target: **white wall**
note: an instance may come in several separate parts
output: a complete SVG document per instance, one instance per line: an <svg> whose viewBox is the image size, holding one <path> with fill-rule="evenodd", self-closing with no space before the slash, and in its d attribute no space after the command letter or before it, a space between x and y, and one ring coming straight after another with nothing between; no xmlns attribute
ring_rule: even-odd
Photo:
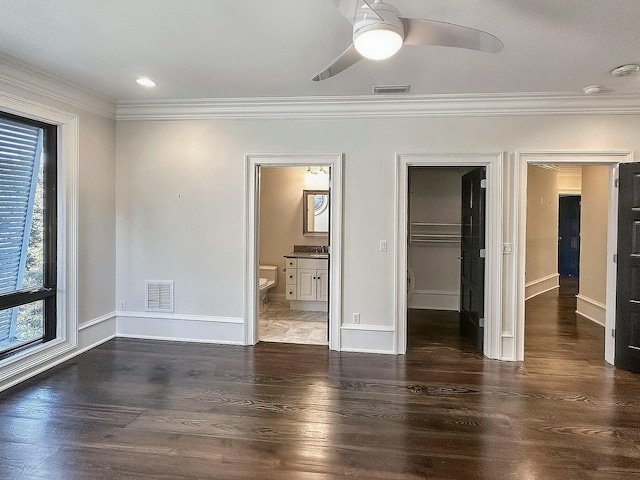
<svg viewBox="0 0 640 480"><path fill-rule="evenodd" d="M425 241L427 242L414 242L408 246L408 266L414 274L414 289L408 300L408 308L415 308L449 310L459 311L460 277L460 264L461 246L460 242L441 243ZM410 169L410 222L458 224L457 226L425 227L418 230L428 233L456 233L460 235L462 175L468 168L419 168Z"/></svg>
<svg viewBox="0 0 640 480"><path fill-rule="evenodd" d="M277 119L153 121L120 121L117 126L117 257L117 297L126 297L131 309L142 309L144 278L176 279L176 311L185 314L210 315L243 319L244 218L245 176L243 159L246 153L345 153L344 183L343 319L350 319L353 312L360 312L362 324L393 328L394 302L395 158L396 152L474 152L556 150L638 150L640 145L636 132L640 126L640 115L611 116L554 116L516 115L496 117L467 117L352 119ZM509 217L515 200L512 165L505 169L505 242L513 242L515 218ZM390 241L387 253L377 251L381 238ZM504 282L516 283L507 267ZM503 327L508 332L510 319L505 319Z"/></svg>

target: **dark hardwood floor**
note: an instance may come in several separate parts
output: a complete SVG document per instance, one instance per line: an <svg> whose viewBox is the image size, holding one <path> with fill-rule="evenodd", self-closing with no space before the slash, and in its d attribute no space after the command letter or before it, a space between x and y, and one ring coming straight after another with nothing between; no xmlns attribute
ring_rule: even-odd
<svg viewBox="0 0 640 480"><path fill-rule="evenodd" d="M406 356L394 356L331 352L321 346L262 343L252 348L120 339L111 341L7 391L0 393L0 479L346 479L640 479L640 376L617 370L602 362L603 329L572 314L571 297L552 292L528 301L526 362L513 364L487 360L473 350L473 344L458 336L457 313L409 311L410 346Z"/></svg>

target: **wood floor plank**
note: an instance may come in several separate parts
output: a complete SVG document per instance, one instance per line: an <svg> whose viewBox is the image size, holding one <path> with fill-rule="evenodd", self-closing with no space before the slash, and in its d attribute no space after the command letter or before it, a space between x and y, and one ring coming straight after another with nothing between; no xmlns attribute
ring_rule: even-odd
<svg viewBox="0 0 640 480"><path fill-rule="evenodd" d="M115 339L0 394L0 478L4 479L285 479L345 479L603 479L640 478L640 376L614 369L603 362L604 329L575 315L575 297L549 292L527 302L525 362L513 364L488 360L474 350L472 342L459 336L456 312L409 311L409 349L405 356L393 356L332 352L321 346L264 343L249 347Z"/></svg>

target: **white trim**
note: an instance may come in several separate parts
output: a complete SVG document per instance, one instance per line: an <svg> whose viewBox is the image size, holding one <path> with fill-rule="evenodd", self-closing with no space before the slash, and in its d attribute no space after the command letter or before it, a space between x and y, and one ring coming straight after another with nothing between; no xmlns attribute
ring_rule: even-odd
<svg viewBox="0 0 640 480"><path fill-rule="evenodd" d="M23 374L28 376L33 369L42 365L51 366L51 362L76 348L78 344L78 321L77 317L78 303L78 188L79 148L78 116L44 105L0 92L0 107L3 111L57 125L58 129L58 223L57 246L58 250L57 307L57 330L56 339L0 361L0 386L6 381L12 383L12 379Z"/></svg>
<svg viewBox="0 0 640 480"><path fill-rule="evenodd" d="M559 288L559 273L554 273L534 280L526 283L525 286L525 301L547 292Z"/></svg>
<svg viewBox="0 0 640 480"><path fill-rule="evenodd" d="M108 97L34 67L13 57L0 52L0 82L8 85L13 86L37 95L46 97L59 102L64 103L101 116L112 119L116 119L116 101Z"/></svg>
<svg viewBox="0 0 640 480"><path fill-rule="evenodd" d="M116 337L192 342L243 345L244 320L232 317L212 317L197 315L188 315L161 313L139 312L118 312L116 316Z"/></svg>
<svg viewBox="0 0 640 480"><path fill-rule="evenodd" d="M157 335L131 334L119 333L115 336L118 338L125 338L147 340L182 342L212 344L225 345L235 345L242 346L243 342L239 340L228 340L212 339L197 337L187 337L165 336Z"/></svg>
<svg viewBox="0 0 640 480"><path fill-rule="evenodd" d="M368 331L389 332L394 332L394 327L385 325L363 324L344 324L339 327L343 330L357 330Z"/></svg>
<svg viewBox="0 0 640 480"><path fill-rule="evenodd" d="M575 313L605 328L606 320L606 305L599 302L588 297L578 294L576 297L577 301Z"/></svg>
<svg viewBox="0 0 640 480"><path fill-rule="evenodd" d="M133 318L156 319L161 319L185 321L219 323L244 324L244 319L239 317L225 317L215 316L193 315L174 313L153 312L149 311L140 312L128 311L118 311L115 315L119 318Z"/></svg>
<svg viewBox="0 0 640 480"><path fill-rule="evenodd" d="M452 311L459 311L460 298L459 291L418 290L415 288L408 298L408 308L421 309L445 310Z"/></svg>
<svg viewBox="0 0 640 480"><path fill-rule="evenodd" d="M341 351L340 326L342 322L342 242L343 168L343 154L245 154L245 262L244 266L245 304L245 322L244 345L252 345L258 343L258 318L259 292L256 285L259 242L259 233L257 212L259 199L259 180L257 172L259 166L321 166L330 167L331 176L330 181L331 199L330 255L329 336L329 349Z"/></svg>
<svg viewBox="0 0 640 480"><path fill-rule="evenodd" d="M115 311L104 315L85 322L78 325L78 331L84 330L84 329L92 327L100 323L114 319L115 319L116 315Z"/></svg>
<svg viewBox="0 0 640 480"><path fill-rule="evenodd" d="M340 327L341 345L341 351L347 352L386 354L395 354L394 340L395 336L394 326L363 324L345 324Z"/></svg>
<svg viewBox="0 0 640 480"><path fill-rule="evenodd" d="M615 329L616 267L612 257L617 250L618 189L614 187L614 181L617 176L617 164L633 162L633 153L628 151L536 151L530 152L516 152L514 156L514 190L512 200L516 207L512 213L510 220L515 227L517 239L514 243L514 250L517 292L512 306L513 310L512 314L506 315L507 330L513 332L515 340L515 360L520 361L524 360L525 306L525 286L524 277L526 258L526 210L527 168L529 164L565 164L606 165L610 166L607 238L607 258L606 303L611 307L606 309L606 332ZM609 363L614 364L615 348L615 340L609 335L605 335L605 360Z"/></svg>
<svg viewBox="0 0 640 480"><path fill-rule="evenodd" d="M423 117L540 115L615 114L640 114L640 95L605 94L593 96L575 93L522 93L518 94L470 94L466 95L448 94L433 95L337 96L244 98L214 99L216 98L145 100L118 100L116 117L117 121L159 120L290 118L337 118Z"/></svg>
<svg viewBox="0 0 640 480"><path fill-rule="evenodd" d="M407 332L407 234L408 204L407 198L408 180L408 169L413 166L432 167L473 166L485 166L488 186L486 201L486 247L487 251L485 273L485 308L484 353L488 358L498 359L502 358L502 268L503 256L502 249L503 237L502 233L503 191L503 174L504 152L495 153L455 153L433 154L421 153L396 154L396 243L395 315L396 338L394 344L394 352L401 354L406 353Z"/></svg>

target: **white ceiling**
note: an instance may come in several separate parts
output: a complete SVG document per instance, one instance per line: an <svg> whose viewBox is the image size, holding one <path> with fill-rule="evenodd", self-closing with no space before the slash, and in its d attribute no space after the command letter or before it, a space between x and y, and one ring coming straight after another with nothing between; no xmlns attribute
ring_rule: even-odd
<svg viewBox="0 0 640 480"><path fill-rule="evenodd" d="M591 84L601 85L607 92L640 94L640 75L614 79L609 73L613 68L626 63L640 63L640 0L388 0L407 17L418 17L466 25L492 33L504 41L504 51L494 54L450 48L406 46L394 58L381 62L363 60L337 76L321 82L311 82L311 78L334 59L351 43L351 26L329 0L0 0L0 52L115 99L157 99L230 98L369 95L373 85L410 84L412 94L574 93ZM160 83L154 91L139 87L133 80L145 74Z"/></svg>

